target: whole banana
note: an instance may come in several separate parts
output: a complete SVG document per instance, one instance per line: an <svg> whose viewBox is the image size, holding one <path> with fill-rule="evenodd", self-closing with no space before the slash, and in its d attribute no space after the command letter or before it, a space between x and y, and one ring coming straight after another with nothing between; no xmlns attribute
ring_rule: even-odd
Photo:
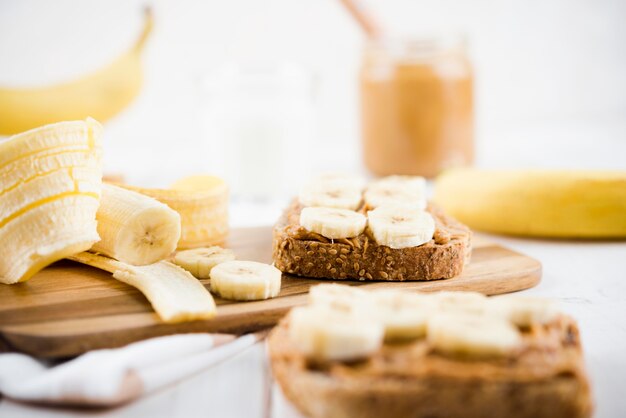
<svg viewBox="0 0 626 418"><path fill-rule="evenodd" d="M141 52L153 25L152 15L147 8L143 31L132 47L108 65L79 79L55 85L33 88L13 88L0 85L0 135L11 135L43 125L68 120L84 119L90 116L102 121L110 119L128 105L139 93L142 83Z"/></svg>
<svg viewBox="0 0 626 418"><path fill-rule="evenodd" d="M434 200L451 215L473 228L490 232L518 235L563 238L626 238L626 171L536 170L493 171L472 169L459 169L446 172L436 180Z"/></svg>

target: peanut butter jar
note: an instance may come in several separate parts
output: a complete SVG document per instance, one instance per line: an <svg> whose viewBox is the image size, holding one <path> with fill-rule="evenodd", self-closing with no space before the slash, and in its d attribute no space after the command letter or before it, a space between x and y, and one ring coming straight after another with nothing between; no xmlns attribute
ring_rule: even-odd
<svg viewBox="0 0 626 418"><path fill-rule="evenodd" d="M362 134L365 164L375 175L405 174L433 177L446 168L468 165L473 162L474 154L473 123L473 76L464 38L459 36L447 36L405 40L375 40L367 43L364 50L360 78Z"/></svg>

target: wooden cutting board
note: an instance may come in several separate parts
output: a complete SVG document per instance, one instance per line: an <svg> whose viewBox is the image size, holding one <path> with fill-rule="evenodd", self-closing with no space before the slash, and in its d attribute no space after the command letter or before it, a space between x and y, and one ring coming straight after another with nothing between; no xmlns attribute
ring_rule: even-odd
<svg viewBox="0 0 626 418"><path fill-rule="evenodd" d="M115 347L149 337L185 332L217 332L244 333L272 326L293 306L305 303L309 286L326 281L284 275L280 297L271 300L251 302L231 302L217 299L218 313L215 319L177 324L163 324L141 293L132 287L113 279L110 273L65 260L57 263L43 270L27 282L15 285L0 285L0 351L19 351L42 357L62 357L76 355L93 349ZM404 282L400 283L344 281L342 283L374 288L392 287L426 291L449 290L471 290L490 295L517 291L537 285L541 276L541 265L537 260L487 241L479 236L475 236L471 262L461 276L451 279L426 282ZM271 228L265 227L232 230L228 246L234 249L239 259L271 262Z"/></svg>

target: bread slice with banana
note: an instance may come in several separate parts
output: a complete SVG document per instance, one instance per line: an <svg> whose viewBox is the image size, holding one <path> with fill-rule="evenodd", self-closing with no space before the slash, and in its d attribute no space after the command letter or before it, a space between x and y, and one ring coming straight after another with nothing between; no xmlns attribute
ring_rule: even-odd
<svg viewBox="0 0 626 418"><path fill-rule="evenodd" d="M319 285L311 288L309 304L292 310L271 333L267 342L273 374L286 396L306 417L378 417L415 418L438 417L458 418L475 417L544 418L559 417L587 418L592 415L593 403L576 323L549 300L516 296L481 297L477 294L461 292L421 293L387 289L367 291L341 285Z"/></svg>
<svg viewBox="0 0 626 418"><path fill-rule="evenodd" d="M353 176L332 175L320 177L306 184L298 198L291 203L273 229L273 257L276 267L285 273L314 278L400 281L445 279L458 276L469 261L471 252L471 231L464 225L446 215L437 207L426 202L425 181L422 177L391 176L373 182L368 185Z"/></svg>

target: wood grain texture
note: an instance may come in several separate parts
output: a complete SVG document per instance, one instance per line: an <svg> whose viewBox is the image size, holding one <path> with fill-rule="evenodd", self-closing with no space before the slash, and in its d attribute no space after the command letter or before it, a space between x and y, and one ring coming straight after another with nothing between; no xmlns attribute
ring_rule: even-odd
<svg viewBox="0 0 626 418"><path fill-rule="evenodd" d="M309 286L328 281L307 279L284 275L280 296L272 300L251 302L233 302L217 299L218 316L211 320L172 324L163 324L139 291L114 279L109 273L68 261L63 261L46 268L26 283L0 286L0 347L43 357L60 357L76 355L92 349L115 347L152 336L189 332L221 332L244 333L272 326L293 306L305 303ZM425 291L452 290L474 290L490 295L517 291L537 285L541 276L541 264L533 259L475 236L471 262L460 276L452 279L426 282L373 282L341 281L341 283L372 288L392 287ZM232 230L228 246L234 249L239 259L271 262L271 228L265 227Z"/></svg>

